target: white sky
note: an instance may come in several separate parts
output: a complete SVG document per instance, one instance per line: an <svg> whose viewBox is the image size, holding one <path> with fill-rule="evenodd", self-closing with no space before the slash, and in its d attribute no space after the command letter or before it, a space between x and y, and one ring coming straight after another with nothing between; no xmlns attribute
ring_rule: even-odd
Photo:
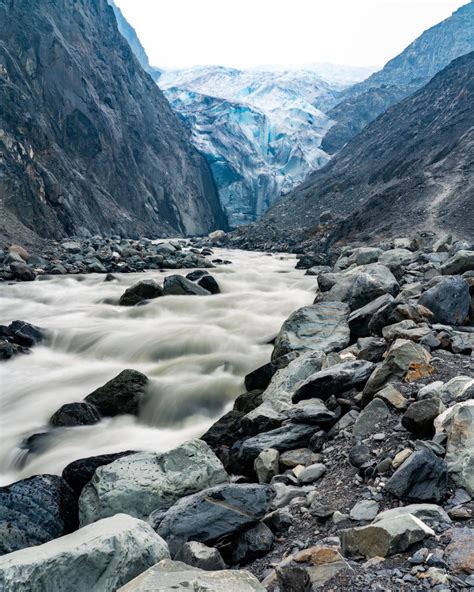
<svg viewBox="0 0 474 592"><path fill-rule="evenodd" d="M162 67L187 67L195 65L216 64L234 67L249 67L267 64L289 65L328 62L332 63L364 66L381 65L397 54L426 29L447 17L468 0L115 0L127 19L135 28L149 56L151 65Z"/></svg>

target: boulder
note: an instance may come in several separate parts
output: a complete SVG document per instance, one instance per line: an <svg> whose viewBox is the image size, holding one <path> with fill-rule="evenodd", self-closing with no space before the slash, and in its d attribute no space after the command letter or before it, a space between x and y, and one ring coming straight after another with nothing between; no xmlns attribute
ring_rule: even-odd
<svg viewBox="0 0 474 592"><path fill-rule="evenodd" d="M432 321L436 323L441 323L451 325L462 325L468 317L470 306L470 300L469 287L466 281L462 278L458 276L448 276L443 278L432 287L422 294L419 303L429 309L433 314Z"/></svg>
<svg viewBox="0 0 474 592"><path fill-rule="evenodd" d="M231 559L233 564L243 565L267 554L273 548L274 537L272 532L264 523L259 523L242 532L233 543L232 548Z"/></svg>
<svg viewBox="0 0 474 592"><path fill-rule="evenodd" d="M217 549L207 546L202 543L194 541L191 541L184 544L177 554L176 559L190 566L208 571L222 570L226 568L225 564L220 553Z"/></svg>
<svg viewBox="0 0 474 592"><path fill-rule="evenodd" d="M184 543L191 540L211 544L225 536L233 535L254 524L264 517L270 507L274 494L273 490L269 485L241 484L226 484L210 488L180 499L167 511L159 527L158 532L167 542L172 554L176 554Z"/></svg>
<svg viewBox="0 0 474 592"><path fill-rule="evenodd" d="M219 294L221 290L217 282L213 276L206 274L197 282L200 287L207 291L211 294Z"/></svg>
<svg viewBox="0 0 474 592"><path fill-rule="evenodd" d="M436 398L427 398L412 403L405 412L402 418L402 425L416 437L421 438L430 438L435 434L434 421L445 409L442 401Z"/></svg>
<svg viewBox="0 0 474 592"><path fill-rule="evenodd" d="M121 414L129 414L138 415L140 405L145 395L148 379L145 375L135 370L127 369L94 391L85 398L86 402L95 406L102 416L115 416Z"/></svg>
<svg viewBox="0 0 474 592"><path fill-rule="evenodd" d="M219 460L207 445L202 440L192 440L170 451L162 453L138 453L123 457L109 464L97 468L91 480L84 488L79 499L80 521L82 525L123 512L139 518L148 516L153 510L166 510L180 498L228 480L228 476Z"/></svg>
<svg viewBox="0 0 474 592"><path fill-rule="evenodd" d="M86 402L76 402L63 405L52 415L49 421L50 424L55 427L69 427L85 425L92 425L98 423L101 419L100 414L95 406Z"/></svg>
<svg viewBox="0 0 474 592"><path fill-rule="evenodd" d="M332 395L338 395L349 389L363 386L367 381L371 375L375 367L373 363L363 360L358 360L350 362L344 362L330 367L315 373L306 379L295 391L293 397L293 402L296 403L305 399L319 398L323 400L327 399Z"/></svg>
<svg viewBox="0 0 474 592"><path fill-rule="evenodd" d="M353 436L356 438L364 438L371 434L381 431L381 427L390 416L390 412L389 409L382 399L374 399L364 408L357 418L353 426Z"/></svg>
<svg viewBox="0 0 474 592"><path fill-rule="evenodd" d="M412 454L408 458L394 473L385 485L385 490L399 498L405 501L432 501L439 502L444 499L447 491L448 479L448 473L446 463L444 460L435 455L433 451L424 447L417 450Z"/></svg>
<svg viewBox="0 0 474 592"><path fill-rule="evenodd" d="M434 531L418 518L409 514L403 515L382 520L370 525L342 530L340 533L342 551L344 555L354 556L361 555L368 557L387 557L404 551L414 544L423 540L428 536L434 536Z"/></svg>
<svg viewBox="0 0 474 592"><path fill-rule="evenodd" d="M358 247L353 250L351 254L348 258L349 264L354 264L354 263L358 266L367 265L372 263L376 263L379 259L383 252L382 249L375 247Z"/></svg>
<svg viewBox="0 0 474 592"><path fill-rule="evenodd" d="M20 245L14 244L13 244L9 246L9 254L15 253L17 255L24 261L26 262L30 259L30 255L26 249Z"/></svg>
<svg viewBox="0 0 474 592"><path fill-rule="evenodd" d="M396 388L389 384L381 390L376 393L375 397L381 399L390 406L398 410L406 409L408 402L406 398Z"/></svg>
<svg viewBox="0 0 474 592"><path fill-rule="evenodd" d="M265 588L259 583L258 579L249 572L244 570L207 571L192 567L178 561L162 560L116 592L146 592L159 591L188 592L192 590L206 592L265 592Z"/></svg>
<svg viewBox="0 0 474 592"><path fill-rule="evenodd" d="M386 519L397 518L405 514L410 514L425 522L441 522L450 523L451 519L443 508L434 504L422 503L398 507L380 512L374 519L373 522L375 522Z"/></svg>
<svg viewBox="0 0 474 592"><path fill-rule="evenodd" d="M279 474L279 452L274 449L264 449L257 457L254 462L254 470L257 476L259 483L269 483L273 476Z"/></svg>
<svg viewBox="0 0 474 592"><path fill-rule="evenodd" d="M42 329L34 325L18 320L11 322L7 329L14 342L24 347L31 347L41 342L44 337Z"/></svg>
<svg viewBox="0 0 474 592"><path fill-rule="evenodd" d="M298 475L298 479L300 483L304 484L308 484L313 483L321 478L326 472L327 468L324 464L320 463L315 463L308 466L304 467Z"/></svg>
<svg viewBox="0 0 474 592"><path fill-rule="evenodd" d="M196 270L191 272L186 275L186 279L190 280L191 281L196 281L200 279L204 276L209 274L209 272L205 270Z"/></svg>
<svg viewBox="0 0 474 592"><path fill-rule="evenodd" d="M64 535L77 528L78 518L77 500L71 488L61 477L54 475L37 475L0 488L0 555L8 554L23 548L41 544Z"/></svg>
<svg viewBox="0 0 474 592"><path fill-rule="evenodd" d="M450 475L458 487L463 487L469 492L471 496L474 496L474 399L465 402L457 403L437 417L434 423L437 435L446 435L447 437L445 458Z"/></svg>
<svg viewBox="0 0 474 592"><path fill-rule="evenodd" d="M385 360L379 365L371 375L366 384L363 393L362 403L365 405L373 398L374 394L380 390L389 383L404 380L408 382L412 382L429 375L433 373L434 369L430 364L431 356L427 350L420 345L407 340L397 339L388 350Z"/></svg>
<svg viewBox="0 0 474 592"><path fill-rule="evenodd" d="M295 352L301 353L309 351L316 351L326 353L342 349L348 345L350 336L347 320L349 312L348 306L340 302L326 302L303 307L297 310L284 322L276 339L271 361L275 361L282 356Z"/></svg>
<svg viewBox="0 0 474 592"><path fill-rule="evenodd" d="M91 479L96 469L101 466L108 464L124 456L135 454L134 450L102 455L84 458L74 461L65 467L62 474L63 479L68 483L78 497L84 487Z"/></svg>
<svg viewBox="0 0 474 592"><path fill-rule="evenodd" d="M36 279L36 274L34 270L27 264L23 262L14 262L10 264L10 270L13 275L15 279L22 281L32 281Z"/></svg>
<svg viewBox="0 0 474 592"><path fill-rule="evenodd" d="M399 285L396 279L387 267L378 263L356 267L342 273L330 290L323 295L324 301L335 301L347 303L352 311L359 309L382 295L387 294L394 296L399 292Z"/></svg>
<svg viewBox="0 0 474 592"><path fill-rule="evenodd" d="M187 279L181 275L171 275L164 278L163 292L165 296L172 295L196 295L200 296L209 295L209 291Z"/></svg>
<svg viewBox="0 0 474 592"><path fill-rule="evenodd" d="M454 528L450 531L451 537L451 541L445 550L444 557L446 562L452 571L456 574L474 574L474 528Z"/></svg>
<svg viewBox="0 0 474 592"><path fill-rule="evenodd" d="M369 521L374 519L377 515L379 509L379 505L376 501L372 500L359 500L352 508L350 512L350 519L357 521Z"/></svg>
<svg viewBox="0 0 474 592"><path fill-rule="evenodd" d="M288 416L291 421L295 423L299 423L314 424L320 426L335 423L337 418L336 414L328 410L325 404L319 399L307 399L296 404L288 411Z"/></svg>
<svg viewBox="0 0 474 592"><path fill-rule="evenodd" d="M128 288L122 295L119 300L119 305L124 306L133 306L139 303L141 303L147 300L154 299L163 295L163 289L158 283L153 280L143 280Z"/></svg>
<svg viewBox="0 0 474 592"><path fill-rule="evenodd" d="M165 542L145 522L126 515L116 515L80 529L76 532L38 546L16 552L0 558L0 589L6 592L30 592L34 591L63 592L70 590L76 592L113 592L162 559L170 556Z"/></svg>
<svg viewBox="0 0 474 592"><path fill-rule="evenodd" d="M300 448L298 449L290 450L283 453L280 456L279 463L280 461L280 466L286 469L290 469L294 468L299 465L306 466L313 464L321 457L308 448Z"/></svg>
<svg viewBox="0 0 474 592"><path fill-rule="evenodd" d="M270 362L245 375L245 387L247 391L260 390L264 390L268 387L275 372L276 368Z"/></svg>
<svg viewBox="0 0 474 592"><path fill-rule="evenodd" d="M440 268L441 273L445 275L462 274L468 271L474 270L474 251L466 250L461 250L457 252L443 264Z"/></svg>
<svg viewBox="0 0 474 592"><path fill-rule="evenodd" d="M370 449L366 444L362 443L358 443L351 448L348 459L351 465L357 468L361 467L370 461L372 457Z"/></svg>
<svg viewBox="0 0 474 592"><path fill-rule="evenodd" d="M407 249L401 248L397 248L385 251L384 251L378 260L379 264L387 266L389 269L394 270L401 266L406 265L412 261L415 257L414 253Z"/></svg>
<svg viewBox="0 0 474 592"><path fill-rule="evenodd" d="M389 294L384 294L373 300L364 306L355 310L350 314L348 322L351 336L351 341L361 337L365 337L370 335L369 324L372 319L377 312L388 304L394 302L394 298Z"/></svg>

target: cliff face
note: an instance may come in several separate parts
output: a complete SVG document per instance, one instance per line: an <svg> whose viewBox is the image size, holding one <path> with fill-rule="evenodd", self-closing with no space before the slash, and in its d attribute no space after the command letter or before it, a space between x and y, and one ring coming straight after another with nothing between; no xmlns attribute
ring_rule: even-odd
<svg viewBox="0 0 474 592"><path fill-rule="evenodd" d="M337 122L328 132L322 142L322 149L331 154L337 152L353 137L385 110L422 87L438 72L445 67L454 59L474 50L474 0L461 7L448 18L426 31L412 43L400 54L388 62L383 69L371 75L367 80L352 87L343 93L343 99L327 114Z"/></svg>
<svg viewBox="0 0 474 592"><path fill-rule="evenodd" d="M474 190L474 51L453 62L416 93L391 108L369 125L323 168L311 175L306 182L275 204L252 232L257 237L273 239L288 236L289 231L296 233L303 228L317 227L321 213L328 210L346 219L339 229L339 236L401 235L422 229L454 232L456 236L474 237L473 197Z"/></svg>
<svg viewBox="0 0 474 592"><path fill-rule="evenodd" d="M55 238L72 234L174 235L179 234L201 234L226 225L210 171L203 157L191 146L187 129L179 120L150 76L144 72L126 41L118 31L113 11L105 0L66 0L59 2L44 0L0 0L0 235L5 240L32 240L35 236Z"/></svg>

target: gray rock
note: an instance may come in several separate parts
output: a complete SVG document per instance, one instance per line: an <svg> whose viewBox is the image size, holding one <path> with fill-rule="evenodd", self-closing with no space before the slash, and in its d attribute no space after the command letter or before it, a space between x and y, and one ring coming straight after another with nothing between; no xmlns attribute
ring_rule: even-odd
<svg viewBox="0 0 474 592"><path fill-rule="evenodd" d="M181 561L187 565L208 571L224 570L226 567L221 555L217 549L207 546L202 543L194 541L190 541L185 543L179 551L176 557L177 561Z"/></svg>
<svg viewBox="0 0 474 592"><path fill-rule="evenodd" d="M211 544L222 537L235 534L259 521L268 511L274 495L273 489L267 485L254 485L226 484L204 490L181 499L168 510L159 527L158 532L168 543L171 553L175 554L185 542L192 540Z"/></svg>
<svg viewBox="0 0 474 592"><path fill-rule="evenodd" d="M197 282L199 286L207 291L211 294L219 294L221 290L217 282L213 276L207 274L200 278Z"/></svg>
<svg viewBox="0 0 474 592"><path fill-rule="evenodd" d="M0 488L0 555L11 553L23 548L41 544L73 531L77 526L78 519L77 500L72 490L65 480L55 475L37 475Z"/></svg>
<svg viewBox="0 0 474 592"><path fill-rule="evenodd" d="M387 250L380 256L378 260L379 264L386 265L390 270L395 269L403 265L410 263L415 257L414 253L407 249L401 248L397 248L395 249Z"/></svg>
<svg viewBox="0 0 474 592"><path fill-rule="evenodd" d="M79 500L80 520L82 525L95 521L101 518L124 512L140 518L148 516L152 511L159 509L168 509L180 498L229 480L221 462L202 440L192 440L170 451L163 453L138 453L123 457L109 464L98 468L89 484L84 488Z"/></svg>
<svg viewBox="0 0 474 592"><path fill-rule="evenodd" d="M200 570L176 561L163 560L121 588L116 592L146 592L159 591L188 592L192 590L206 592L265 592L265 588L261 585L255 576L244 570L236 570L210 571Z"/></svg>
<svg viewBox="0 0 474 592"><path fill-rule="evenodd" d="M285 452L280 455L280 466L286 469L290 468L291 469L299 465L307 466L314 463L318 461L319 455L314 453L313 451L308 448L300 448Z"/></svg>
<svg viewBox="0 0 474 592"><path fill-rule="evenodd" d="M292 422L297 423L315 424L319 426L334 423L337 418L335 414L327 409L326 405L319 399L310 399L301 401L293 406L288 413L288 417Z"/></svg>
<svg viewBox="0 0 474 592"><path fill-rule="evenodd" d="M419 303L429 309L433 314L433 322L451 325L462 325L468 317L470 306L470 300L469 287L466 281L458 276L449 276L443 278L432 287L422 294Z"/></svg>
<svg viewBox="0 0 474 592"><path fill-rule="evenodd" d="M77 402L64 405L53 414L48 422L53 426L58 427L69 427L85 425L92 425L98 423L101 419L100 415L96 407L86 402Z"/></svg>
<svg viewBox="0 0 474 592"><path fill-rule="evenodd" d="M350 334L347 319L349 312L348 306L340 302L326 302L303 307L294 312L284 323L276 339L272 357L273 361L292 352L299 352L316 351L326 353L342 349L349 344Z"/></svg>
<svg viewBox="0 0 474 592"><path fill-rule="evenodd" d="M364 443L360 443L352 447L349 453L349 460L350 464L357 468L359 468L363 465L371 460L372 456L370 452L370 448Z"/></svg>
<svg viewBox="0 0 474 592"><path fill-rule="evenodd" d="M438 457L429 448L421 448L409 456L386 483L385 488L388 492L405 501L432 501L439 502L443 500L447 492L448 476L447 467L445 461Z"/></svg>
<svg viewBox="0 0 474 592"><path fill-rule="evenodd" d="M443 522L450 523L451 519L443 508L437 505L424 503L420 504L413 504L399 507L387 510L381 512L374 518L374 522L391 518L396 518L405 514L410 514L425 522Z"/></svg>
<svg viewBox="0 0 474 592"><path fill-rule="evenodd" d="M96 407L102 416L115 416L121 414L130 414L137 415L142 401L145 395L148 382L148 378L143 374L135 370L128 369L123 371L104 385L95 390L85 398L86 402Z"/></svg>
<svg viewBox="0 0 474 592"><path fill-rule="evenodd" d="M350 519L358 521L368 521L373 520L377 516L379 508L379 504L375 501L371 500L361 500L353 506L350 512Z"/></svg>
<svg viewBox="0 0 474 592"><path fill-rule="evenodd" d="M355 361L342 363L317 372L305 380L296 390L293 396L293 402L296 403L305 399L319 398L324 400L328 399L331 395L337 395L351 388L364 385L369 378L375 367L373 363L363 360L357 360Z"/></svg>
<svg viewBox="0 0 474 592"><path fill-rule="evenodd" d="M32 281L36 279L36 274L34 270L27 264L23 262L14 262L10 264L10 269L15 279L22 281Z"/></svg>
<svg viewBox="0 0 474 592"><path fill-rule="evenodd" d="M323 476L327 470L327 468L324 464L320 463L316 463L306 467L299 473L298 478L299 482L303 484L309 484L315 482Z"/></svg>
<svg viewBox="0 0 474 592"><path fill-rule="evenodd" d="M209 295L209 291L185 278L184 276L178 275L171 275L164 278L163 292L165 296L172 295L196 295L200 296Z"/></svg>
<svg viewBox="0 0 474 592"><path fill-rule="evenodd" d="M125 584L162 559L170 556L165 542L143 521L121 514L95 523L55 540L10 554L0 558L0 589L5 592L62 592L69 590L76 592L115 592L118 587Z"/></svg>
<svg viewBox="0 0 474 592"><path fill-rule="evenodd" d="M274 449L266 449L261 452L254 461L254 470L258 478L259 483L269 483L273 476L277 475L279 472L279 452Z"/></svg>
<svg viewBox="0 0 474 592"><path fill-rule="evenodd" d="M264 523L260 523L247 529L239 535L233 543L232 548L232 563L242 565L254 560L267 554L273 546L274 538L272 531Z"/></svg>
<svg viewBox="0 0 474 592"><path fill-rule="evenodd" d="M373 399L361 412L354 423L353 430L353 435L357 438L364 438L369 435L379 431L380 426L390 415L389 409L382 399Z"/></svg>
<svg viewBox="0 0 474 592"><path fill-rule="evenodd" d="M345 555L363 555L367 557L387 557L404 551L412 545L426 538L435 534L428 526L419 519L409 514L381 520L371 525L347 529L340 532L342 550Z"/></svg>
<svg viewBox="0 0 474 592"><path fill-rule="evenodd" d="M370 335L369 324L373 317L381 308L394 301L394 297L389 294L384 294L362 307L353 311L350 315L348 320L352 341L360 337L365 337Z"/></svg>
<svg viewBox="0 0 474 592"><path fill-rule="evenodd" d="M462 274L467 271L474 270L474 251L466 250L461 250L456 252L454 256L447 260L440 268L441 273L445 275Z"/></svg>
<svg viewBox="0 0 474 592"><path fill-rule="evenodd" d="M119 305L124 306L133 306L139 303L141 303L147 300L154 299L163 295L163 288L156 282L152 280L143 280L128 288L122 295L119 300Z"/></svg>
<svg viewBox="0 0 474 592"><path fill-rule="evenodd" d="M431 437L435 434L434 421L445 409L442 401L436 398L427 398L412 403L405 412L402 418L402 425L415 436L419 438Z"/></svg>

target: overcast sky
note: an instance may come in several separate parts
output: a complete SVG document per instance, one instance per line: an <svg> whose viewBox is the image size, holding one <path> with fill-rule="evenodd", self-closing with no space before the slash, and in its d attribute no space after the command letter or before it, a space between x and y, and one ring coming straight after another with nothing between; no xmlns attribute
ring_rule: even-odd
<svg viewBox="0 0 474 592"><path fill-rule="evenodd" d="M128 20L135 28L149 56L151 65L162 67L187 67L195 65L214 64L235 67L249 67L267 64L290 65L326 62L362 66L382 65L402 50L426 29L447 17L461 5L466 4L466 0L115 0Z"/></svg>

